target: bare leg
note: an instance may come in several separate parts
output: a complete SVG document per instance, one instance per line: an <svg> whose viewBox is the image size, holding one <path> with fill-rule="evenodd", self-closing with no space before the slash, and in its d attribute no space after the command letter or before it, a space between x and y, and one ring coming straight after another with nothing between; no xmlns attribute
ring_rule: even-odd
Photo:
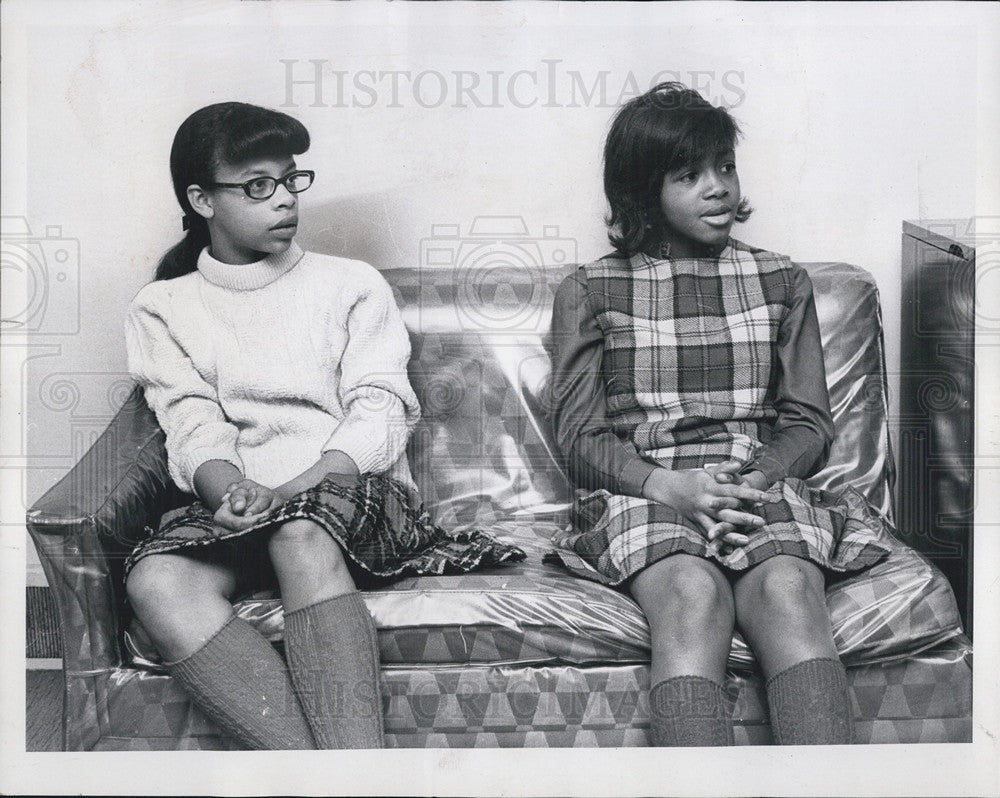
<svg viewBox="0 0 1000 798"><path fill-rule="evenodd" d="M722 685L734 627L734 606L730 586L720 570L706 559L679 553L656 562L633 578L630 588L650 624L651 640L650 740L653 745L725 745L733 743L728 704Z"/></svg>
<svg viewBox="0 0 1000 798"><path fill-rule="evenodd" d="M280 583L285 613L285 646L292 679L319 748L376 748L384 746L384 738L379 673L379 656L374 623L360 594L356 589L339 546L324 529L309 520L296 520L282 525L269 540L269 551Z"/></svg>
<svg viewBox="0 0 1000 798"><path fill-rule="evenodd" d="M728 582L718 568L705 559L685 554L676 554L654 563L633 578L630 591L642 609L650 626L652 651L650 684L677 676L696 675L721 683L725 675L725 666L731 645L735 618L732 592Z"/></svg>
<svg viewBox="0 0 1000 798"><path fill-rule="evenodd" d="M141 559L130 572L126 587L133 611L166 661L175 661L185 658L203 646L234 614L230 600L238 584L233 568L220 562L197 560L179 554L154 554Z"/></svg>
<svg viewBox="0 0 1000 798"><path fill-rule="evenodd" d="M321 601L355 591L355 585L349 572L340 545L321 527L310 520L292 520L282 525L269 539L268 550L278 578L284 610L286 614Z"/></svg>
<svg viewBox="0 0 1000 798"><path fill-rule="evenodd" d="M804 559L787 555L781 555L771 558L750 570L735 583L733 590L738 625L758 658L766 678L770 678L798 663L812 658L837 658L826 602L823 575L817 566Z"/></svg>
<svg viewBox="0 0 1000 798"><path fill-rule="evenodd" d="M284 662L268 641L233 613L230 600L237 582L232 566L177 555L151 555L138 562L129 575L126 588L134 610L167 662L170 674L182 684L195 701L224 731L249 749L310 749L316 747Z"/></svg>
<svg viewBox="0 0 1000 798"><path fill-rule="evenodd" d="M740 578L734 587L737 622L757 656L765 676L773 732L776 742L787 744L818 744L849 743L851 739L851 712L845 672L834 643L826 602L823 576L817 565L800 558L780 554L765 561Z"/></svg>

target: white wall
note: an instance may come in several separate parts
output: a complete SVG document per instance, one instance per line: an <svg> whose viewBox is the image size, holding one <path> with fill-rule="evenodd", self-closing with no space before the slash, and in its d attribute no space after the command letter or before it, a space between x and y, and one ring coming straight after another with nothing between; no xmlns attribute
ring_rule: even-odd
<svg viewBox="0 0 1000 798"><path fill-rule="evenodd" d="M24 414L3 444L8 522L58 479L110 417L123 392L124 353L120 324L130 298L150 277L157 257L180 236L179 214L171 191L166 157L176 127L188 113L207 103L235 99L286 109L307 124L315 143L299 164L317 170L317 183L303 199L302 243L315 249L364 257L380 267L416 264L433 224L458 224L464 233L477 215L521 215L533 236L555 226L583 262L605 252L599 152L614 105L633 87L644 91L663 70L704 87L712 100L730 105L747 135L737 154L743 186L758 211L737 236L802 261L843 260L872 270L882 293L890 371L898 372L900 229L902 219L973 216L977 211L977 102L997 84L983 85L981 11L968 6L760 6L544 4L363 5L279 3L55 4L4 3L4 216L23 217L44 246L49 269L59 248L71 252L64 282L51 281L47 304L33 315L34 335L5 337L6 375L16 378ZM312 60L324 61L318 106L315 85L287 85L314 76ZM573 73L588 90L604 76L607 94L584 98ZM468 95L457 101L457 88L477 80L478 108ZM402 71L394 99L391 78L364 72ZM8 289L4 314L18 302ZM20 277L4 268L8 287Z"/></svg>

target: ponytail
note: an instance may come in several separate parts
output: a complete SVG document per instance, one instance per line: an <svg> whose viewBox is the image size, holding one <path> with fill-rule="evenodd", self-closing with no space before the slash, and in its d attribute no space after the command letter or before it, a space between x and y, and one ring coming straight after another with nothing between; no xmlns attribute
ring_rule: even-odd
<svg viewBox="0 0 1000 798"><path fill-rule="evenodd" d="M167 280L187 274L196 270L198 259L202 250L211 243L208 226L204 218L196 214L192 214L194 218L188 215L184 219L189 223L189 228L184 238L165 253L158 264L155 274L154 280Z"/></svg>

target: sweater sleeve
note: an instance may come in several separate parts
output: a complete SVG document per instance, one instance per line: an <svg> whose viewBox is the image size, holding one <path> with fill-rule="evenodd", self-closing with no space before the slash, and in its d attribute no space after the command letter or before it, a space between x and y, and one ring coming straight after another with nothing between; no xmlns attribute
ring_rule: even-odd
<svg viewBox="0 0 1000 798"><path fill-rule="evenodd" d="M387 471L403 454L410 432L420 418L420 407L408 380L407 369L410 352L409 337L389 286L381 275L370 266L370 275L348 312L347 320L348 342L341 359L340 401L346 415L323 447L323 451L340 450L353 459L361 473Z"/></svg>
<svg viewBox="0 0 1000 798"><path fill-rule="evenodd" d="M172 334L164 311L148 292L140 292L130 307L125 324L125 333L128 367L135 380L143 387L146 399L165 433L169 473L180 489L194 493L193 476L198 467L205 462L216 459L230 462L242 472L244 468L236 449L238 430L226 417L218 402L216 390L198 373L187 354Z"/></svg>
<svg viewBox="0 0 1000 798"><path fill-rule="evenodd" d="M602 488L616 494L640 496L644 481L657 466L642 458L634 444L619 438L612 429L607 417L605 385L601 372L603 353L603 335L587 301L585 278L580 270L566 277L557 290L553 308L553 422L557 445L565 459L571 480L580 487L592 490Z"/></svg>
<svg viewBox="0 0 1000 798"><path fill-rule="evenodd" d="M757 450L752 460L741 470L745 473L757 469L767 477L769 484L786 477L806 478L816 473L825 465L834 436L819 328L811 282L805 270L796 265L791 306L779 328L777 344L778 381L775 405L777 416L771 440Z"/></svg>

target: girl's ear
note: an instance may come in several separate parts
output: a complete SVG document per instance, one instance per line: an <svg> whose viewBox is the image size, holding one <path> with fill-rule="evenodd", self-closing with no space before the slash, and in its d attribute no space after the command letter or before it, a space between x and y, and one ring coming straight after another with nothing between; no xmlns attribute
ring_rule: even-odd
<svg viewBox="0 0 1000 798"><path fill-rule="evenodd" d="M193 184L187 187L187 198L194 211L207 220L215 215L210 195L197 184Z"/></svg>

